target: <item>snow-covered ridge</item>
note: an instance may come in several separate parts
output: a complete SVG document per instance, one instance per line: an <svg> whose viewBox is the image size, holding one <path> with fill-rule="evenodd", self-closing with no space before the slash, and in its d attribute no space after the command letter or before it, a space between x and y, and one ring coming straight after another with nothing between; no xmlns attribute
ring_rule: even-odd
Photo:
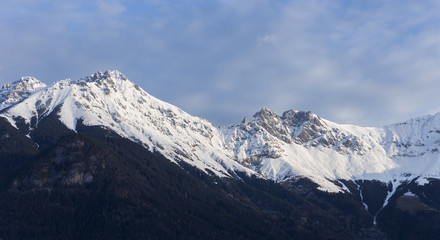
<svg viewBox="0 0 440 240"><path fill-rule="evenodd" d="M387 134L383 144L388 151L391 157L401 156L402 157L419 157L429 153L437 153L440 148L440 113L417 118L405 122L389 125L384 127Z"/></svg>
<svg viewBox="0 0 440 240"><path fill-rule="evenodd" d="M22 77L20 80L3 85L0 90L0 111L14 104L19 102L27 97L34 92L42 88L46 87L46 85L37 79L33 77Z"/></svg>
<svg viewBox="0 0 440 240"><path fill-rule="evenodd" d="M228 176L235 171L245 172L251 174L257 174L234 161L228 156L229 152L223 148L223 143L218 130L209 122L203 119L191 116L178 108L155 98L148 94L137 85L129 81L124 75L117 71L107 71L103 73L99 72L81 80L65 80L59 81L44 89L37 91L21 102L12 106L0 115L6 118L15 126L18 117L29 125L30 129L37 128L39 122L56 110L61 121L69 128L75 131L78 120L82 120L84 125L101 126L110 129L122 136L140 143L147 148L153 151L159 151L173 161L184 161L205 171L209 170L220 176Z"/></svg>
<svg viewBox="0 0 440 240"><path fill-rule="evenodd" d="M250 120L246 119L241 123L221 128L228 148L233 151L235 160L271 179L278 181L286 180L296 176L304 176L310 178L320 185L322 189L330 191L338 191L342 189L334 183L337 179L376 179L386 182L395 181L400 182L420 177L420 182L424 182L422 178L440 178L440 155L438 151L440 147L440 114L418 118L402 123L390 125L380 128L371 128L337 124L321 118L310 112L290 110L285 112L279 116L265 107Z"/></svg>
<svg viewBox="0 0 440 240"><path fill-rule="evenodd" d="M235 171L243 172L278 181L282 181L296 177L308 177L320 185L322 190L333 191L343 190L337 183L337 179L376 179L387 182L395 180L402 181L419 177L418 182L423 183L426 177L440 178L440 114L414 119L403 123L386 126L382 128L368 128L351 125L341 125L321 118L310 112L290 110L279 115L265 108L255 114L251 120L245 118L241 123L217 128L204 119L192 116L172 105L156 99L117 71L107 71L103 73L99 72L80 80L65 80L59 81L48 87L33 78L25 78L18 82L5 85L0 92L1 106L5 106L0 116L7 118L15 126L18 117L29 125L30 129L37 128L39 122L52 113L56 113L66 126L75 131L79 119L83 124L102 126L141 144L152 151L159 151L172 161L177 162L183 161L200 169L224 177L234 176Z"/></svg>
<svg viewBox="0 0 440 240"><path fill-rule="evenodd" d="M244 121L240 124L233 125L222 129L227 146L233 150L235 159L246 166L251 166L254 170L271 179L278 181L286 180L296 176L305 176L320 184L323 189L331 191L337 191L341 190L331 181L338 179L350 179L362 176L366 173L373 173L384 172L397 166L387 155L376 139L379 135L379 129L339 125L321 118L310 112L290 110L285 112L280 116L267 109L263 109L254 115L254 119Z"/></svg>

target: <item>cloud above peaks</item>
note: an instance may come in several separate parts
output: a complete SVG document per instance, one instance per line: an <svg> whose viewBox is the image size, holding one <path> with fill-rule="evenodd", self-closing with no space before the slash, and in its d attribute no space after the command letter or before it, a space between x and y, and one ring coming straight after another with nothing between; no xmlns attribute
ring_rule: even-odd
<svg viewBox="0 0 440 240"><path fill-rule="evenodd" d="M266 106L280 113L288 109L310 110L331 121L366 125L380 125L430 113L440 106L437 90L440 86L438 62L440 58L440 3L432 1L389 0L354 1L340 0L331 1L313 0L245 0L241 1L223 0L204 1L138 0L121 1L115 0L78 1L28 0L0 2L1 56L8 56L0 59L0 84L15 80L24 75L33 75L48 83L65 78L77 79L99 70L118 69L154 96L178 106L192 114L204 117L217 124L233 123Z"/></svg>

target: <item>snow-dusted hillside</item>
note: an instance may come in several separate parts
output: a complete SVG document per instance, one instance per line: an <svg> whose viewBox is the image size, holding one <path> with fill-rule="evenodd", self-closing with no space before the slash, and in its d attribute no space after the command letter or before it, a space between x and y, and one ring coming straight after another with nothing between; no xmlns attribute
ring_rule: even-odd
<svg viewBox="0 0 440 240"><path fill-rule="evenodd" d="M65 126L75 131L79 119L83 124L102 126L141 144L151 150L158 151L177 163L184 161L203 170L223 177L234 176L234 172L243 172L278 181L282 181L297 177L308 177L320 185L322 190L335 191L343 190L343 184L338 183L338 179L377 179L385 182L402 181L419 177L418 182L422 184L429 177L440 178L440 115L428 116L380 128L368 128L349 125L340 125L321 118L312 113L292 110L284 112L280 117L269 109L263 109L255 114L251 120L245 119L241 123L217 129L208 121L188 114L176 107L152 97L117 71L108 71L104 73L99 72L81 80L62 80L48 87L33 78L23 78L19 81L5 86L0 90L1 114L15 127L18 120L28 123L30 131L38 127L38 123L55 111ZM399 184L393 184L393 189Z"/></svg>
<svg viewBox="0 0 440 240"><path fill-rule="evenodd" d="M228 176L235 171L246 172L250 174L254 173L231 159L227 150L223 148L223 142L217 129L209 122L203 119L191 116L178 108L154 98L148 94L137 85L127 80L127 78L118 71L107 71L103 73L99 72L81 80L65 80L59 81L48 87L35 92L26 99L12 106L1 114L15 126L18 119L23 120L29 125L31 130L38 127L40 121L56 110L61 121L69 128L75 131L77 122L81 119L83 124L103 126L114 131L120 135L142 144L152 151L159 151L173 161L184 161L205 171L207 169L220 176Z"/></svg>

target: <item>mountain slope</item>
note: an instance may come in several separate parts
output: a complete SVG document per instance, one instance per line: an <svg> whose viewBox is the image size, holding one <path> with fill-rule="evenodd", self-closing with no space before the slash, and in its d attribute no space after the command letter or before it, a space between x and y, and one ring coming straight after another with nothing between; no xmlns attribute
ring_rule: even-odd
<svg viewBox="0 0 440 240"><path fill-rule="evenodd" d="M401 182L418 178L420 183L426 182L425 178L440 178L440 157L438 153L440 141L440 114L416 119L403 123L386 126L382 128L371 128L337 124L321 118L310 112L304 112L292 110L284 112L280 117L268 109L263 109L250 120L246 119L241 123L222 128L222 132L228 147L233 150L235 159L244 165L252 167L254 170L271 179L282 181L297 176L304 176L310 178L320 185L322 190L333 191L338 191L342 188L333 182L339 179L376 179L385 182Z"/></svg>
<svg viewBox="0 0 440 240"><path fill-rule="evenodd" d="M99 127L84 126L80 123L77 130L85 133L68 133L58 138L57 142L35 156L31 162L17 172L7 187L0 188L0 237L6 239L269 239L352 239L355 232L345 227L345 223L320 207L272 182L242 175L242 181L210 176L193 168L193 174L183 170L159 154L150 152L140 145Z"/></svg>
<svg viewBox="0 0 440 240"><path fill-rule="evenodd" d="M255 114L252 120L245 119L241 123L217 129L208 121L190 115L176 107L152 97L117 71L108 71L104 73L99 72L81 80L63 80L46 87L37 82L34 87L5 87L4 96L20 96L16 98L3 98L2 106L7 106L0 115L29 135L37 144L45 142L38 137L38 129L43 120L49 118L59 119L68 130L77 131L78 121L87 126L101 126L142 145L151 151L158 151L174 162L188 164L208 173L223 177L237 177L242 172L279 182L297 178L306 177L319 184L321 190L336 192L349 190L340 180L379 180L386 183L391 182L392 188L387 196L388 200L401 183L415 179L421 184L427 183L427 178L440 178L440 163L438 151L440 143L440 115L429 116L379 128L370 128L337 124L321 118L313 113L293 110L286 111L280 116L265 108ZM23 78L21 81L7 86L28 86L32 78ZM23 94L12 94L12 89L22 90Z"/></svg>
<svg viewBox="0 0 440 240"><path fill-rule="evenodd" d="M319 184L323 189L331 191L339 191L339 187L329 180L361 178L364 173L371 173L382 172L397 166L387 155L375 138L377 130L372 128L365 128L339 125L323 119L310 112L303 112L291 110L284 112L282 117L267 109L263 109L254 115L254 119L245 121L239 124L222 129L229 148L234 149L235 158L240 162L251 162L257 171L270 178L281 181L297 176L309 177Z"/></svg>
<svg viewBox="0 0 440 240"><path fill-rule="evenodd" d="M152 236L180 238L187 235L193 238L250 238L385 239L383 232L395 239L436 239L440 218L440 154L440 114L422 117L380 128L368 128L334 123L309 112L290 110L279 115L265 108L238 124L217 128L204 119L191 116L176 107L152 97L117 71L99 72L81 80L62 80L48 87L34 78L26 77L1 89L0 134L0 238L61 238L66 231L70 238L146 238Z"/></svg>
<svg viewBox="0 0 440 240"><path fill-rule="evenodd" d="M161 101L149 95L138 86L127 80L127 78L117 71L108 71L104 73L99 72L89 77L77 81L69 80L64 80L37 92L3 112L2 116L6 118L16 127L20 123L24 123L31 137L34 129L38 128L40 121L54 113L58 115L62 123L69 129L76 131L76 126L79 119L84 125L100 126L113 130L118 134L141 144L152 151L159 151L173 161L183 161L204 171L209 171L220 176L228 176L236 171L251 174L256 174L232 160L228 155L228 151L223 148L222 141L217 129L206 120L191 116L176 107Z"/></svg>

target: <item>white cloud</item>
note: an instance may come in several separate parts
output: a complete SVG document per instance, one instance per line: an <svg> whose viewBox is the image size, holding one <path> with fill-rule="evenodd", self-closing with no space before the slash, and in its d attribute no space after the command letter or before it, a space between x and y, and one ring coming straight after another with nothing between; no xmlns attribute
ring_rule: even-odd
<svg viewBox="0 0 440 240"><path fill-rule="evenodd" d="M391 0L385 2L378 0L351 2L343 1L293 0L273 1L263 0L171 1L167 0L139 1L96 0L91 2L83 0L68 4L61 1L40 1L19 0L0 2L1 56L9 56L0 61L2 81L16 80L20 75L36 74L39 79L52 81L67 77L78 78L96 71L117 68L153 95L177 105L190 112L199 114L215 122L241 120L245 113L252 113L266 106L281 112L290 108L313 111L333 121L369 125L400 120L437 109L440 104L437 91L440 87L438 61L440 57L440 2L432 1ZM124 17L115 17L125 11Z"/></svg>
<svg viewBox="0 0 440 240"><path fill-rule="evenodd" d="M276 43L278 39L276 35L272 34L269 34L262 36L257 39L257 40L259 44L259 45L268 44L274 44Z"/></svg>
<svg viewBox="0 0 440 240"><path fill-rule="evenodd" d="M99 9L107 14L112 15L117 15L125 11L127 11L126 10L125 6L121 4L118 0L97 0L97 5Z"/></svg>

